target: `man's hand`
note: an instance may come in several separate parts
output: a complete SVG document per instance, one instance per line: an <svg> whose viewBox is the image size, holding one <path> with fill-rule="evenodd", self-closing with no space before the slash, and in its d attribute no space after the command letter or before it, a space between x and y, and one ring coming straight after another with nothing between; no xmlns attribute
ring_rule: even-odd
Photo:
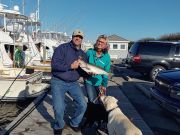
<svg viewBox="0 0 180 135"><path fill-rule="evenodd" d="M77 69L79 66L80 62L77 60L78 61L74 61L71 65L71 69Z"/></svg>

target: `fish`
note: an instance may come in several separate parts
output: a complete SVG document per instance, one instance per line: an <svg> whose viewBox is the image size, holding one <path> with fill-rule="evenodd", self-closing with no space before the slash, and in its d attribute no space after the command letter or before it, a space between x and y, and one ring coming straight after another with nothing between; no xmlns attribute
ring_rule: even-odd
<svg viewBox="0 0 180 135"><path fill-rule="evenodd" d="M95 74L94 75L100 74L101 75L105 75L109 76L109 73L104 70L101 68L91 64L87 63L82 60L79 60L80 66L80 68L89 74L93 74L91 75Z"/></svg>

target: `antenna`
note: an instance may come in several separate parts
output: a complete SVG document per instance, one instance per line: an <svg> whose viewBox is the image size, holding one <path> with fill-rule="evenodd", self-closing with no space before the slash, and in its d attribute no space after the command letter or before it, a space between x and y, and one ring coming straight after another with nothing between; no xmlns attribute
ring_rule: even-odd
<svg viewBox="0 0 180 135"><path fill-rule="evenodd" d="M25 13L25 0L22 0L22 9L23 11L22 12L24 16Z"/></svg>
<svg viewBox="0 0 180 135"><path fill-rule="evenodd" d="M39 8L40 0L37 0L37 21L39 21Z"/></svg>
<svg viewBox="0 0 180 135"><path fill-rule="evenodd" d="M13 0L10 0L10 9L14 8L13 7Z"/></svg>

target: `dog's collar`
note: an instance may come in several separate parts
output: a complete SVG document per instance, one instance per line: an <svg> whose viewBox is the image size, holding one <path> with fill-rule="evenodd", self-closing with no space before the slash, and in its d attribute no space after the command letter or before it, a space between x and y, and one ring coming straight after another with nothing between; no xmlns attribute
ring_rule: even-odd
<svg viewBox="0 0 180 135"><path fill-rule="evenodd" d="M117 105L116 107L110 110L108 110L108 114L109 113L115 109L119 107Z"/></svg>

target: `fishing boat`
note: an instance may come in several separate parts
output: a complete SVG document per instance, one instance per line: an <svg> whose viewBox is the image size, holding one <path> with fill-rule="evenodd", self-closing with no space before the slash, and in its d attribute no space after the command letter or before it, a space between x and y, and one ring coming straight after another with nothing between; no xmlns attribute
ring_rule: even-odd
<svg viewBox="0 0 180 135"><path fill-rule="evenodd" d="M26 65L22 66L21 68L15 66L15 61L14 63L15 58L14 56L16 47L21 48L22 48L24 44L29 46L31 50L34 50L35 50L35 46L31 45L33 44L31 38L27 37L27 33L22 34L22 33L24 29L24 23L22 23L28 19L26 16L22 15L18 12L18 8L16 5L13 10L8 10L4 9L4 5L0 4L0 18L3 19L3 25L0 26L0 87L1 85L0 92L0 101L10 101L25 100L28 98L32 98L36 97L46 90L49 86L49 84L43 83L42 82L42 72L35 72L31 74L27 74L25 69ZM34 60L38 60L39 58L39 53L38 55L34 52L32 51L31 54L30 60L25 63L26 64L27 64ZM27 40L25 39L30 39L30 42L26 42Z"/></svg>
<svg viewBox="0 0 180 135"><path fill-rule="evenodd" d="M18 70L17 69L13 70L12 68L11 72L10 70L8 75L8 72L9 71L3 72L5 71L0 71L0 87L1 85L0 92L0 101L15 101L26 100L30 98L34 98L38 96L44 92L50 85L45 83L42 83L42 72L36 72L32 74L27 74L21 73L24 75L18 74L18 76L17 77L13 77L9 76L12 72L16 72L14 75L17 73Z"/></svg>

